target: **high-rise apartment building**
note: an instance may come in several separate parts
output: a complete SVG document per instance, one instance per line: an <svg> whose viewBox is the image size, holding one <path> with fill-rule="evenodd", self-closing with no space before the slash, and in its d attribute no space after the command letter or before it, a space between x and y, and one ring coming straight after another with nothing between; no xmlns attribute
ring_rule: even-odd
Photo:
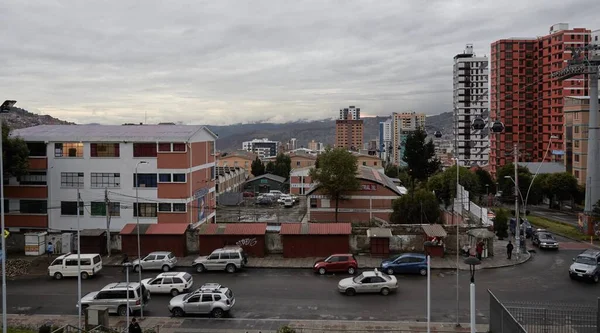
<svg viewBox="0 0 600 333"><path fill-rule="evenodd" d="M393 146L392 142L393 130L392 132L393 127L393 123L391 117L385 121L379 123L379 158L386 162L390 162Z"/></svg>
<svg viewBox="0 0 600 333"><path fill-rule="evenodd" d="M272 141L267 138L261 139L254 139L250 141L246 141L242 143L242 148L243 150L255 153L258 157L262 159L267 157L276 156L278 152L279 146L279 141Z"/></svg>
<svg viewBox="0 0 600 333"><path fill-rule="evenodd" d="M462 54L458 54L454 57L453 76L453 88L454 132L458 158L461 166L487 165L489 161L489 130L487 125L488 121L489 108L488 87L489 69L487 57L477 57L473 51L473 44L468 44ZM473 126L476 121L486 125L483 129L478 129Z"/></svg>
<svg viewBox="0 0 600 333"><path fill-rule="evenodd" d="M424 129L426 115L422 113L408 112L404 112L400 113L393 113L391 118L392 122L392 163L403 166L406 164L402 160L406 140L409 134L419 128Z"/></svg>
<svg viewBox="0 0 600 333"><path fill-rule="evenodd" d="M565 148L566 152L564 162L566 171L573 174L574 177L577 178L579 185L586 185L587 171L588 136L590 99L588 95L583 97L566 97L564 103L564 126Z"/></svg>
<svg viewBox="0 0 600 333"><path fill-rule="evenodd" d="M491 44L491 90L490 117L492 121L498 120L504 123L505 129L502 133L492 134L490 142L490 170L493 175L499 167L513 160L511 153L514 144L518 145L520 153L519 160L526 162L534 162L541 161L550 143L550 153L544 161L564 161L563 98L569 96L585 96L588 91L588 82L586 77L580 76L561 81L550 77L551 73L561 70L571 58L570 48L585 46L590 42L590 30L582 28L569 29L568 24L560 23L552 26L548 35L535 38L513 38L499 40ZM556 136L560 139L550 140L550 136Z"/></svg>
<svg viewBox="0 0 600 333"><path fill-rule="evenodd" d="M364 127L363 121L360 117L360 108L355 108L354 106L350 106L350 108L341 109L339 118L336 122L336 136L335 147L343 147L353 151L357 151L361 149L363 143Z"/></svg>

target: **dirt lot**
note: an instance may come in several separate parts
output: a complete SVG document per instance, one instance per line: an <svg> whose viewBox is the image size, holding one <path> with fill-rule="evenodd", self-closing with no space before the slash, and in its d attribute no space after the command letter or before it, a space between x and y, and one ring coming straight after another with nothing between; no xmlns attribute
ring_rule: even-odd
<svg viewBox="0 0 600 333"><path fill-rule="evenodd" d="M217 222L277 222L281 223L290 222L300 222L306 216L306 204L305 200L301 200L292 207L287 208L277 204L270 206L266 206L254 205L252 200L245 201L243 206L233 207L217 207Z"/></svg>

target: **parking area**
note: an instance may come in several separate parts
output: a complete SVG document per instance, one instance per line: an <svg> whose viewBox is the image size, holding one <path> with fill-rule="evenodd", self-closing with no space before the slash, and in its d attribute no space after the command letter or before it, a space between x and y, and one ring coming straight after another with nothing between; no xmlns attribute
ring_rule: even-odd
<svg viewBox="0 0 600 333"><path fill-rule="evenodd" d="M267 222L276 223L301 222L306 215L306 202L303 197L300 197L297 203L292 207L285 207L281 204L265 205L254 205L255 198L245 198L243 205L233 207L223 206L217 206L217 223L226 222Z"/></svg>

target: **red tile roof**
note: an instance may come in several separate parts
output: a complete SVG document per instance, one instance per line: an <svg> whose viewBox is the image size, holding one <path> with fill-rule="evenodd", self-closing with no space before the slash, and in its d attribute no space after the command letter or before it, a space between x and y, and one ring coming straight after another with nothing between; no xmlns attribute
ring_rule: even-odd
<svg viewBox="0 0 600 333"><path fill-rule="evenodd" d="M301 223L286 223L281 225L280 235L350 235L352 228L350 223L309 223L305 224Z"/></svg>
<svg viewBox="0 0 600 333"><path fill-rule="evenodd" d="M248 223L233 223L211 224L206 224L202 226L198 229L200 235L265 235L267 227L267 223L254 223L250 222Z"/></svg>
<svg viewBox="0 0 600 333"><path fill-rule="evenodd" d="M180 235L184 234L189 226L189 224L185 223L162 223L158 224L140 224L140 235ZM137 234L136 223L130 223L125 225L119 234L124 235Z"/></svg>

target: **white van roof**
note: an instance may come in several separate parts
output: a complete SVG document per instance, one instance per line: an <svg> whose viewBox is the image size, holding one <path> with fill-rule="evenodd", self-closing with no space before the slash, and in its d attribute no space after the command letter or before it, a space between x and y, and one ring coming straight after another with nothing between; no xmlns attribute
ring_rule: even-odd
<svg viewBox="0 0 600 333"><path fill-rule="evenodd" d="M72 259L77 259L78 255L77 254L67 253L56 258L59 259L63 259L67 258ZM100 256L100 254L83 254L83 253L79 255L80 257L81 258L86 259L93 258L97 256Z"/></svg>

